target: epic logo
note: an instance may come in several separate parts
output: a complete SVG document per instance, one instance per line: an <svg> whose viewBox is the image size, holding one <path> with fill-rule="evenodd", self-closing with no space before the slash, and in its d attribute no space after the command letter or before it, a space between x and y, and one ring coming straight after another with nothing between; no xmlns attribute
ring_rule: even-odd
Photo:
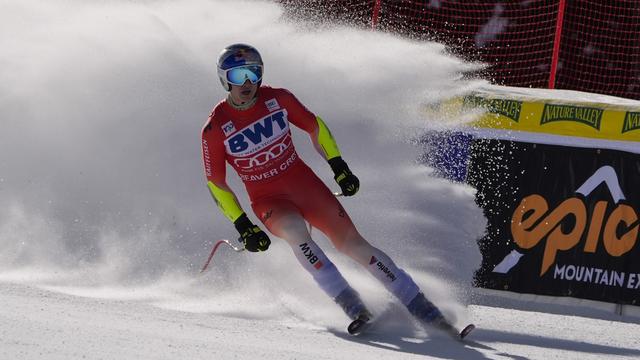
<svg viewBox="0 0 640 360"><path fill-rule="evenodd" d="M606 217L609 203L605 201L599 201L595 204L589 220L586 205L583 199L578 197L572 197L565 200L554 209L550 211L546 199L536 193L522 199L512 216L511 229L514 240L521 248L530 249L537 245L543 238L547 238L541 269L540 276L544 275L555 261L558 251L565 251L573 248L581 241L586 229L586 240L583 251L587 253L595 253L598 243L601 237L605 249L609 255L616 257L621 256L633 249L638 239L639 228L638 215L633 207L619 202ZM625 198L620 191L615 172L611 167L606 166L598 170L584 185L575 192L585 194L590 193L599 184L604 181L607 185L616 202ZM572 229L564 233L561 225L567 219L572 219Z"/></svg>
<svg viewBox="0 0 640 360"><path fill-rule="evenodd" d="M303 252L303 253L307 259L316 269L320 269L323 265L322 261L319 261L319 258L313 253L311 249L308 245L307 243L304 243L299 245L299 246Z"/></svg>
<svg viewBox="0 0 640 360"><path fill-rule="evenodd" d="M284 109L259 120L243 129L232 137L226 140L229 152L234 155L248 155L263 148L282 136L288 131L288 123L286 120L286 113Z"/></svg>

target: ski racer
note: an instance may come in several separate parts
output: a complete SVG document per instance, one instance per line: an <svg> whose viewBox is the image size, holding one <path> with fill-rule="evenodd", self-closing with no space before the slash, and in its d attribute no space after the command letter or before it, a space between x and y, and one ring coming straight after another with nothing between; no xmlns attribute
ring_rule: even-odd
<svg viewBox="0 0 640 360"><path fill-rule="evenodd" d="M333 263L311 237L306 222L326 235L336 249L361 265L385 286L422 323L450 331L455 331L436 306L426 298L409 275L397 266L387 254L372 245L360 235L346 211L331 191L299 157L292 142L290 127L295 126L308 133L316 149L327 161L344 196L352 196L358 192L360 182L347 165L331 133L323 120L309 110L288 90L261 85L264 62L255 47L243 44L233 44L223 49L218 59L217 68L220 81L229 95L215 106L202 131L202 147L205 173L209 190L220 210L235 226L246 249L251 252L262 252L268 249L271 241L268 235L250 220L226 182L226 163L230 164L244 183L254 213L269 232L287 242L299 263L312 277L320 288L342 308L348 317L353 320L348 329L350 333L360 333L372 316L359 295L347 282Z"/></svg>

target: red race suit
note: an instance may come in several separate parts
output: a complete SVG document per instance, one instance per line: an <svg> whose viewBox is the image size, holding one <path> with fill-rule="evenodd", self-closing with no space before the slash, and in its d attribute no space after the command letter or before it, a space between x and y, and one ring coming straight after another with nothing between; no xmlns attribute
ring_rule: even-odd
<svg viewBox="0 0 640 360"><path fill-rule="evenodd" d="M306 227L305 221L325 234L336 248L362 265L406 305L415 297L419 290L413 280L382 251L372 246L359 234L349 216L331 191L299 157L292 142L290 124L308 133L318 152L327 160L341 155L330 132L322 120L303 105L287 90L263 86L258 89L256 102L249 109L241 110L237 109L224 100L215 107L202 131L202 145L205 172L209 189L220 209L233 222L244 213L236 197L226 183L226 163L230 164L243 181L249 196L253 210L270 232L288 242L298 260L328 295L334 298L349 286L324 253L311 238Z"/></svg>

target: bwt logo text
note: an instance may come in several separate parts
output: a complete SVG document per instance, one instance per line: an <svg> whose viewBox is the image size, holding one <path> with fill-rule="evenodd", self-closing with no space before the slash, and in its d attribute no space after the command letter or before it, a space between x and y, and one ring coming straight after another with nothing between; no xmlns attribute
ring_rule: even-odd
<svg viewBox="0 0 640 360"><path fill-rule="evenodd" d="M286 113L283 111L279 111L259 120L243 129L235 135L227 140L230 152L235 155L249 151L253 151L261 149L260 145L264 143L268 144L282 135L288 130L288 123L286 120Z"/></svg>

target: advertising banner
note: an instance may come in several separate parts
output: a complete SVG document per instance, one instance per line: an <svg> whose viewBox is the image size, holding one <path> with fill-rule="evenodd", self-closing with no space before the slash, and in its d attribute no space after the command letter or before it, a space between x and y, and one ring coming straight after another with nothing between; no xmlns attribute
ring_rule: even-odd
<svg viewBox="0 0 640 360"><path fill-rule="evenodd" d="M475 128L498 129L530 133L562 135L583 138L640 142L640 103L628 106L581 102L561 103L557 100L545 99L531 101L503 98L493 98L471 95L463 98L462 106L466 108L483 108L488 111L472 124Z"/></svg>
<svg viewBox="0 0 640 360"><path fill-rule="evenodd" d="M472 144L467 182L477 189L476 200L483 209L488 222L487 234L478 241L483 258L481 267L475 274L476 286L492 289L556 296L567 296L632 305L640 305L640 155L622 151L549 145L491 139L475 139ZM595 112L589 116L595 126L599 115ZM516 111L506 110L512 115Z"/></svg>

